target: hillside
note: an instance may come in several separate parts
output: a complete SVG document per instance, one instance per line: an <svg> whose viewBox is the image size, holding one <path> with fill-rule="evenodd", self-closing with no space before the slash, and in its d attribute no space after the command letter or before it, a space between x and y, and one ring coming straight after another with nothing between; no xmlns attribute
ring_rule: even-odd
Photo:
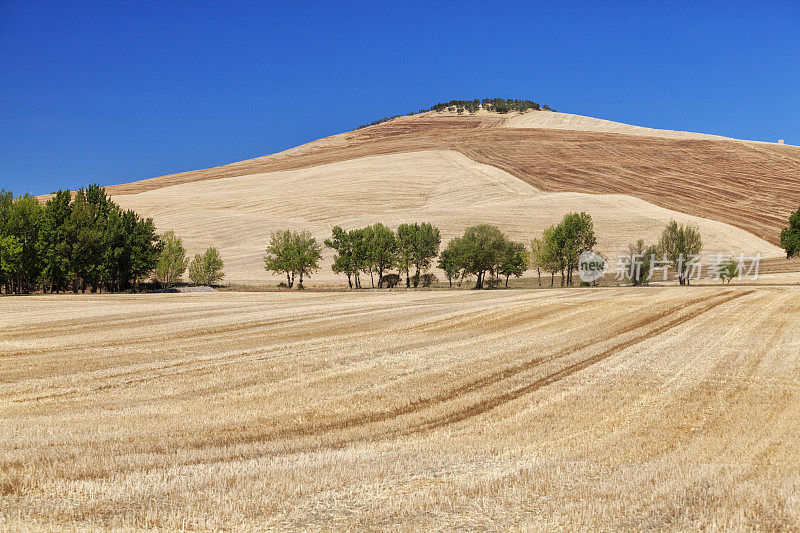
<svg viewBox="0 0 800 533"><path fill-rule="evenodd" d="M629 195L591 194L568 192L545 193L495 167L474 161L453 150L412 152L364 157L305 168L180 184L115 198L122 206L153 217L158 227L172 229L182 236L190 251L199 251L211 245L221 246L226 263L227 281L263 283L272 279L264 273L262 257L271 230L287 227L309 229L321 242L336 224L350 229L381 221L393 228L407 221L430 221L440 227L445 241L461 233L469 224L490 223L498 225L513 239L527 243L570 211L586 211L592 214L599 240L597 249L614 260L638 236L654 243L664 225L672 218L699 225L708 251L760 252L768 257L780 257L779 249L736 227L664 209ZM329 267L333 253L325 253L321 271L312 277L312 284L342 284L346 278L334 275Z"/></svg>
<svg viewBox="0 0 800 533"><path fill-rule="evenodd" d="M397 119L320 140L276 154L217 167L107 187L118 203L154 218L159 228L178 231L192 254L212 244L220 247L229 267L228 281L266 281L260 262L270 232L288 226L308 228L321 240L335 224L351 227L382 221L392 226L404 221L429 220L441 226L447 239L474 223L489 222L502 226L515 239L527 242L571 209L592 213L600 234L600 251L614 255L637 237L654 239L660 226L671 218L700 224L708 251L760 252L766 257L779 257L778 235L790 212L800 204L800 148L645 128L563 113L540 111L500 114L479 110L475 115L432 112ZM329 257L316 283L337 283L328 269Z"/></svg>

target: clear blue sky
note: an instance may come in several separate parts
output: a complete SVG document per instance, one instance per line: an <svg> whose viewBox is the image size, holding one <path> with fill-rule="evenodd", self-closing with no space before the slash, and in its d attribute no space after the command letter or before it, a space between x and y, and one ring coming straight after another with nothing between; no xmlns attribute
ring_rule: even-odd
<svg viewBox="0 0 800 533"><path fill-rule="evenodd" d="M800 2L546 2L542 3L236 2L48 2L0 0L0 188L37 194L98 182L106 185L227 163L270 153L342 131L386 115L405 113L448 99L495 97L532 99L564 111L652 127L705 132L743 138L800 144Z"/></svg>

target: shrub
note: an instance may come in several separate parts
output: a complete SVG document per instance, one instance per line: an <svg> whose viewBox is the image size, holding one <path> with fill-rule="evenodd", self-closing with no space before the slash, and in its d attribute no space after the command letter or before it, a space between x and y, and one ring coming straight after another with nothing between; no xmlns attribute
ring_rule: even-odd
<svg viewBox="0 0 800 533"><path fill-rule="evenodd" d="M167 231L161 238L161 251L158 258L155 270L155 278L164 288L168 289L180 281L183 274L186 270L188 261L185 256L186 251L182 244L182 240L175 235L173 231Z"/></svg>
<svg viewBox="0 0 800 533"><path fill-rule="evenodd" d="M197 285L213 285L225 278L223 270L224 264L217 249L212 247L202 254L196 254L194 258L189 264L189 276L192 282Z"/></svg>
<svg viewBox="0 0 800 533"><path fill-rule="evenodd" d="M423 287L429 287L438 282L437 277L432 273L426 273L421 276L420 282Z"/></svg>

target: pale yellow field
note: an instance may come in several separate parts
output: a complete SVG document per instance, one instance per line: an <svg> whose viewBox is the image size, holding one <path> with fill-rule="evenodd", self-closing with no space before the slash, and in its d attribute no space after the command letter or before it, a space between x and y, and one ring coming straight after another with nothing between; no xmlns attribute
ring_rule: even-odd
<svg viewBox="0 0 800 533"><path fill-rule="evenodd" d="M509 291L118 295L2 298L0 329L0 529L74 527L196 529L490 529L800 529L800 288L681 288Z"/></svg>
<svg viewBox="0 0 800 533"><path fill-rule="evenodd" d="M675 212L627 195L566 192L545 193L496 167L478 163L455 151L422 151L360 158L307 168L185 183L137 193L114 196L114 201L145 216L153 217L160 231L173 230L182 237L190 255L212 246L219 247L226 265L226 282L276 284L283 279L264 271L262 258L272 231L288 228L310 230L320 242L329 237L334 224L348 229L381 222L393 229L403 222L430 221L442 229L443 245L472 224L495 223L512 238L527 244L568 212L587 211L593 218L599 242L596 248L613 262L637 237L655 243L664 225L671 219L699 225L708 252L760 254L765 258L783 256L781 249L743 230L720 222ZM308 285L346 284L346 277L334 275L330 269L334 251L325 250L321 271L310 278Z"/></svg>
<svg viewBox="0 0 800 533"><path fill-rule="evenodd" d="M675 139L722 139L731 140L730 138L709 134L649 128L574 114L557 112L530 112L514 115L503 123L503 127L514 128L532 128L611 133Z"/></svg>

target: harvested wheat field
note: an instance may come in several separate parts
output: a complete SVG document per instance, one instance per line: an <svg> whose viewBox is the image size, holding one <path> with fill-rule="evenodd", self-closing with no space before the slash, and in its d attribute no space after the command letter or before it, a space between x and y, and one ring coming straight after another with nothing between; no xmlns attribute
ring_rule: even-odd
<svg viewBox="0 0 800 533"><path fill-rule="evenodd" d="M74 527L196 529L500 529L660 529L717 528L800 529L800 288L666 288L514 291L112 295L6 298L0 318L0 529Z"/></svg>

